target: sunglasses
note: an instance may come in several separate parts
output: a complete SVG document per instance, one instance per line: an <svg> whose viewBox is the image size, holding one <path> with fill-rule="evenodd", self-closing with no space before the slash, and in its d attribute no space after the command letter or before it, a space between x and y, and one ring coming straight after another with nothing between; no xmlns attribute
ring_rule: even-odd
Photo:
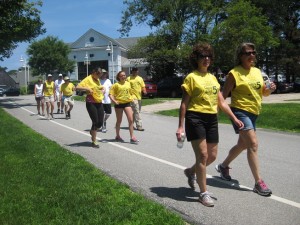
<svg viewBox="0 0 300 225"><path fill-rule="evenodd" d="M245 55L250 56L251 54L255 56L256 55L256 51L250 51L248 52L244 52L241 54Z"/></svg>
<svg viewBox="0 0 300 225"><path fill-rule="evenodd" d="M196 57L199 59L210 58L211 60L212 56L213 55L204 55L200 54Z"/></svg>

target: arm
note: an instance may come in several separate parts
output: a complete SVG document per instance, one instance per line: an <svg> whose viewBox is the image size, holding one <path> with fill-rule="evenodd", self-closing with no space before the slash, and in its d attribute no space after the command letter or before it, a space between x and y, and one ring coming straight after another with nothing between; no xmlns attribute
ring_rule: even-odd
<svg viewBox="0 0 300 225"><path fill-rule="evenodd" d="M34 90L34 94L36 98L36 85L35 83Z"/></svg>
<svg viewBox="0 0 300 225"><path fill-rule="evenodd" d="M230 118L240 129L244 127L244 125L241 121L236 118L236 117L232 112L229 106L223 97L221 93L222 92L218 92L218 105L224 113L226 113Z"/></svg>
<svg viewBox="0 0 300 225"><path fill-rule="evenodd" d="M270 88L267 88L266 84L264 83L263 89L263 93L262 93L264 97L266 97L270 95L270 94L276 90L276 85L272 82L270 82Z"/></svg>
<svg viewBox="0 0 300 225"><path fill-rule="evenodd" d="M183 125L184 127L184 121L186 112L190 99L190 97L185 90L183 90L183 94L181 103L179 111L179 121L178 128L176 132L176 136L178 141L182 140L181 139L181 133L185 132L184 131Z"/></svg>
<svg viewBox="0 0 300 225"><path fill-rule="evenodd" d="M144 86L142 89L143 94L146 95L147 93L146 88Z"/></svg>
<svg viewBox="0 0 300 225"><path fill-rule="evenodd" d="M112 102L117 105L119 104L117 100L115 100L114 96L111 94L109 94L109 96Z"/></svg>
<svg viewBox="0 0 300 225"><path fill-rule="evenodd" d="M234 77L230 72L227 77L226 81L224 85L222 93L225 100L229 95L230 93L234 88L235 86L235 81Z"/></svg>

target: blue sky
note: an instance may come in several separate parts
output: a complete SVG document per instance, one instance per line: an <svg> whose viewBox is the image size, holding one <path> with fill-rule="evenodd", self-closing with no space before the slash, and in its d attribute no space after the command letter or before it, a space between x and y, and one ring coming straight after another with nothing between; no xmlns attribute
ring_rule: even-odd
<svg viewBox="0 0 300 225"><path fill-rule="evenodd" d="M120 34L117 30L121 27L120 23L122 15L122 10L126 9L126 5L123 5L123 0L85 0L87 1L79 0L43 0L43 5L40 9L41 13L41 18L47 31L44 35L38 37L37 40L41 39L49 35L55 36L67 43L76 41L78 38L91 28L112 38L119 38ZM26 50L29 44L27 43L20 43L18 48L14 50L13 54L10 58L0 62L0 67L8 67L7 71L17 69L22 66L20 60L21 54L24 58L28 58L26 54ZM136 37L148 35L151 31L150 28L145 25L134 25L129 33L129 37Z"/></svg>

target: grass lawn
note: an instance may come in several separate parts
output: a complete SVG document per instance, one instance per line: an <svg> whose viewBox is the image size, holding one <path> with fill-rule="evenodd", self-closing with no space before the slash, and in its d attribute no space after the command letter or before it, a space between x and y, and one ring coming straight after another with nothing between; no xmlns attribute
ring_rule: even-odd
<svg viewBox="0 0 300 225"><path fill-rule="evenodd" d="M257 120L257 128L264 128L283 131L300 133L300 104L296 103L280 103L276 104L262 104L262 111ZM167 110L158 112L157 114L178 117L179 113L179 109L175 109L173 110ZM226 114L221 111L219 114L219 122L228 124L231 123Z"/></svg>
<svg viewBox="0 0 300 225"><path fill-rule="evenodd" d="M81 156L74 154L51 141L24 125L0 108L0 220L0 224L13 224L17 225L24 224L71 224L103 224L107 225L114 224L185 224L181 217L165 208L161 205L147 199L141 195L133 192L129 187L107 176L89 163Z"/></svg>

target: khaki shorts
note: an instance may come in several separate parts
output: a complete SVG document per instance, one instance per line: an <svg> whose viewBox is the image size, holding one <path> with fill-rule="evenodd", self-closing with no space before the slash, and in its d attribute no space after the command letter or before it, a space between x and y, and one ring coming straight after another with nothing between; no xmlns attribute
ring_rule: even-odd
<svg viewBox="0 0 300 225"><path fill-rule="evenodd" d="M66 106L66 104L73 105L74 105L74 100L72 96L62 96L62 100Z"/></svg>
<svg viewBox="0 0 300 225"><path fill-rule="evenodd" d="M50 95L52 96L45 96L44 98L45 102L54 102L54 95Z"/></svg>

